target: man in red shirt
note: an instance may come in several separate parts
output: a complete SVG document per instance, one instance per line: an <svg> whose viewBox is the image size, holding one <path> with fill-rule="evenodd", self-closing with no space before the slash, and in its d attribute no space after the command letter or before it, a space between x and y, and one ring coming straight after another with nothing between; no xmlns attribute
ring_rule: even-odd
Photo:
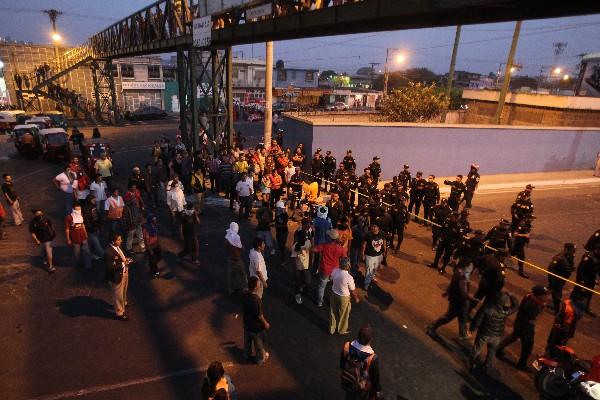
<svg viewBox="0 0 600 400"><path fill-rule="evenodd" d="M316 245L311 251L321 254L319 268L320 282L318 290L318 299L317 306L322 308L324 295L327 284L330 280L330 276L333 270L339 267L340 258L346 257L346 250L339 239L339 232L335 229L331 229L326 232L332 242Z"/></svg>

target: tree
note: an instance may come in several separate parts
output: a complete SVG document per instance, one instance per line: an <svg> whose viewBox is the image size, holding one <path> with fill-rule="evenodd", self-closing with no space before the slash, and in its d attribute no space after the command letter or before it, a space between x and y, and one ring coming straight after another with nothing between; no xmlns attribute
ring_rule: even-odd
<svg viewBox="0 0 600 400"><path fill-rule="evenodd" d="M412 68L402 71L396 71L388 73L388 88L391 89L408 86L409 82L418 82L428 84L437 83L440 79L440 75L435 74L435 73L427 68ZM384 79L383 75L379 75L375 80L374 87L377 90L383 90L383 81Z"/></svg>
<svg viewBox="0 0 600 400"><path fill-rule="evenodd" d="M327 70L320 73L320 79L325 80L329 80L336 76L337 74L332 70Z"/></svg>
<svg viewBox="0 0 600 400"><path fill-rule="evenodd" d="M538 88L538 80L537 78L524 75L517 76L511 77L510 86L511 89L518 89L524 87L528 87L534 90Z"/></svg>
<svg viewBox="0 0 600 400"><path fill-rule="evenodd" d="M448 107L448 101L445 97L444 93L437 87L435 83L428 85L418 82L409 82L407 86L396 90L384 99L382 105L382 120L390 122L421 122L428 121L440 115L442 111Z"/></svg>

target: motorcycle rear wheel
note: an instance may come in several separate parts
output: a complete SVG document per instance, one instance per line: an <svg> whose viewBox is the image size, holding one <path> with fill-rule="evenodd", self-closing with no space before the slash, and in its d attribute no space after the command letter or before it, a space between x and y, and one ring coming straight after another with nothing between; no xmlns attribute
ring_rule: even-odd
<svg viewBox="0 0 600 400"><path fill-rule="evenodd" d="M571 389L566 380L560 375L564 375L564 371L559 368L552 370L545 368L535 376L535 385L542 398L552 400L568 399L571 392Z"/></svg>

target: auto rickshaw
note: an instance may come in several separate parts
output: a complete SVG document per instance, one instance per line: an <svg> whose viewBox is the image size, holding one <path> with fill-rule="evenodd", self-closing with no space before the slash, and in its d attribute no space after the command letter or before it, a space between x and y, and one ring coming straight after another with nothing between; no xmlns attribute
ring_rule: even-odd
<svg viewBox="0 0 600 400"><path fill-rule="evenodd" d="M17 125L21 124L19 121L19 117L23 115L25 112L21 110L5 110L0 112L0 133L5 133L9 132Z"/></svg>
<svg viewBox="0 0 600 400"><path fill-rule="evenodd" d="M111 145L104 139L92 139L86 140L83 147L84 149L84 154L82 156L84 160L84 168L86 172L89 176L95 176L95 164L97 160L99 160L104 153L106 154L108 159L112 161L112 152Z"/></svg>
<svg viewBox="0 0 600 400"><path fill-rule="evenodd" d="M61 158L65 160L69 160L71 155L67 134L63 128L51 128L40 130L42 157L45 159L57 159Z"/></svg>
<svg viewBox="0 0 600 400"><path fill-rule="evenodd" d="M47 111L40 115L51 118L54 127L62 128L66 130L68 126L65 114L59 111Z"/></svg>
<svg viewBox="0 0 600 400"><path fill-rule="evenodd" d="M38 157L41 153L41 146L38 125L32 124L27 124L23 125L16 125L12 132L14 143L17 150L22 156L33 157Z"/></svg>
<svg viewBox="0 0 600 400"><path fill-rule="evenodd" d="M33 124L38 125L40 129L44 129L53 128L54 126L52 120L48 117L41 116L37 116L25 121L25 124Z"/></svg>

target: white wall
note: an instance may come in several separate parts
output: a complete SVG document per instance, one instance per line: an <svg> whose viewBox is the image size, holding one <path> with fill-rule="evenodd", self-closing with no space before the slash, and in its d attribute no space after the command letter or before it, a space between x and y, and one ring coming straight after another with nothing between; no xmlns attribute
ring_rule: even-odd
<svg viewBox="0 0 600 400"><path fill-rule="evenodd" d="M597 154L600 150L600 130L569 128L558 129L546 128L532 129L525 127L478 127L427 125L419 124L387 126L381 124L345 125L312 125L286 118L284 125L286 132L286 146L294 146L296 141L304 141L312 153L318 148L332 151L337 159L341 161L347 149L352 149L360 170L368 165L376 154L381 158L383 177L387 179L399 173L403 164L408 163L413 171L422 171L426 174L432 173L439 176L466 173L471 163L480 163L482 173L488 174L569 170L593 168Z"/></svg>

